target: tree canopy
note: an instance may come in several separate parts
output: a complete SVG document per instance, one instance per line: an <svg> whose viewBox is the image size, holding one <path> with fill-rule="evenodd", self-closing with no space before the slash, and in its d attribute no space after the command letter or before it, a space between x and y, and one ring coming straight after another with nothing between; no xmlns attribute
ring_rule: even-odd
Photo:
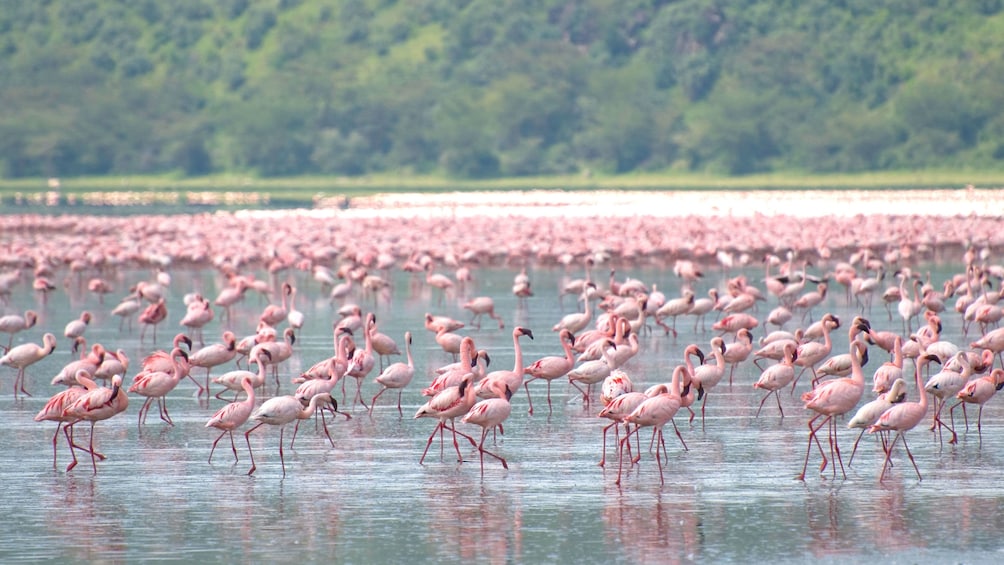
<svg viewBox="0 0 1004 565"><path fill-rule="evenodd" d="M610 173L689 171L738 174L778 171L835 172L945 168L1004 169L1004 0L889 0L259 0L0 0L0 177L177 173L185 175L237 172L263 176L440 173L462 178L563 174L589 170Z"/></svg>

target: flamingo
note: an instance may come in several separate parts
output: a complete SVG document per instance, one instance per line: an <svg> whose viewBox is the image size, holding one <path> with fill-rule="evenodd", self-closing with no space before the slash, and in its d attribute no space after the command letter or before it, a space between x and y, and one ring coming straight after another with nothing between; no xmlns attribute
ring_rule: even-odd
<svg viewBox="0 0 1004 565"><path fill-rule="evenodd" d="M250 445L249 435L264 424L280 427L279 453L284 478L286 474L284 462L283 439L285 426L291 422L311 417L322 404L337 411L337 403L329 394L323 393L313 396L306 407L296 398L291 395L273 397L267 400L263 404L253 411L249 418L259 422L244 433L252 463L248 475L253 474L257 468L253 456L253 452ZM325 425L325 434L329 433Z"/></svg>
<svg viewBox="0 0 1004 565"><path fill-rule="evenodd" d="M753 348L752 342L753 338L752 332L748 329L742 327L736 334L736 339L734 342L727 344L723 356L726 363L730 365L729 380L730 387L732 385L734 372L739 363L744 362L752 352Z"/></svg>
<svg viewBox="0 0 1004 565"><path fill-rule="evenodd" d="M905 432L915 427L925 418L928 407L928 400L921 374L922 366L931 360L938 360L932 356L924 356L918 360L915 372L915 381L920 398L918 402L902 402L895 405L886 410L873 425L868 428L869 433L874 433L882 431L896 431L897 433L892 442L886 450L886 455L882 470L878 479L882 480L891 461L891 455L897 441L902 437L904 447L917 473L918 481L923 479L906 442Z"/></svg>
<svg viewBox="0 0 1004 565"><path fill-rule="evenodd" d="M295 304L295 299L297 295L296 287L290 286L289 297L289 305L286 319L289 326L297 330L301 329L305 321L305 316L303 312L296 309Z"/></svg>
<svg viewBox="0 0 1004 565"><path fill-rule="evenodd" d="M885 363L878 368L873 375L873 392L878 393L884 393L890 388L891 384L903 376L903 342L902 337L897 335L894 340L893 352L894 356L893 360Z"/></svg>
<svg viewBox="0 0 1004 565"><path fill-rule="evenodd" d="M30 309L25 311L23 315L14 314L10 314L0 317L0 332L9 334L9 339L5 351L9 351L12 345L14 334L32 328L37 322L37 313Z"/></svg>
<svg viewBox="0 0 1004 565"><path fill-rule="evenodd" d="M141 311L138 318L140 323L144 324L140 337L141 343L144 338L147 327L153 325L153 339L156 343L156 326L167 317L167 310L164 298L160 297L155 303L149 305Z"/></svg>
<svg viewBox="0 0 1004 565"><path fill-rule="evenodd" d="M725 345L721 337L716 336L710 340L711 352L716 361L716 364L703 364L695 368L691 375L691 379L697 383L697 394L699 401L703 398L701 407L702 423L702 429L704 428L705 410L708 394L720 381L724 375L725 362L724 357Z"/></svg>
<svg viewBox="0 0 1004 565"><path fill-rule="evenodd" d="M996 392L1004 388L1004 369L997 368L992 370L990 374L970 381L958 392L956 396L959 400L959 404L964 403L974 403L979 405L977 426L978 430L980 447L982 444L981 421L982 412L984 404L992 398Z"/></svg>
<svg viewBox="0 0 1004 565"><path fill-rule="evenodd" d="M214 441L207 461L211 464L213 454L218 443L224 435L229 434L231 441L235 462L239 461L232 431L244 424L249 418L254 408L255 400L254 384L251 377L244 375L239 383L247 396L243 401L230 403L222 407L206 422L205 427L213 427L221 430L221 433Z"/></svg>
<svg viewBox="0 0 1004 565"><path fill-rule="evenodd" d="M559 338L565 352L564 357L553 356L543 357L524 369L525 373L532 377L524 382L524 387L527 393L529 405L528 414L534 413L528 386L530 382L539 379L547 380L547 399L550 413L552 409L550 394L551 381L566 375L574 366L574 359L571 347L574 343L574 336L567 328L560 331Z"/></svg>
<svg viewBox="0 0 1004 565"><path fill-rule="evenodd" d="M906 382L901 378L896 378L885 391L879 394L877 398L861 406L848 423L847 428L852 429L858 428L861 430L854 444L847 466L851 466L859 443L867 429L874 424L883 413L893 405L903 401L906 397ZM886 444L883 440L883 450Z"/></svg>
<svg viewBox="0 0 1004 565"><path fill-rule="evenodd" d="M511 414L511 407L510 400L512 396L512 391L504 381L499 380L494 383L493 387L499 396L478 401L462 418L461 422L482 426L481 440L478 446L481 468L481 476L484 477L484 455L486 454L496 458L501 462L504 469L508 469L508 464L504 458L483 448L488 431L502 424ZM505 389L498 390L501 385Z"/></svg>
<svg viewBox="0 0 1004 565"><path fill-rule="evenodd" d="M398 389L398 405L399 415L403 416L403 412L401 408L401 397L403 389L412 381L415 370L411 349L412 341L412 333L409 331L404 334L407 363L398 362L391 365L385 369L376 377L376 381L382 388L372 397L369 409L370 416L372 414L373 408L378 397L386 391L390 389Z"/></svg>
<svg viewBox="0 0 1004 565"><path fill-rule="evenodd" d="M446 292L453 289L454 285L453 281L445 275L433 272L434 266L432 262L429 262L426 267L426 275L425 280L428 285L440 289L438 304L442 305Z"/></svg>
<svg viewBox="0 0 1004 565"><path fill-rule="evenodd" d="M494 302L492 298L488 296L480 296L468 300L462 307L472 312L472 316L470 324L477 322L476 329L481 329L481 319L485 314L498 323L498 328L503 330L504 326L502 318L495 313Z"/></svg>
<svg viewBox="0 0 1004 565"><path fill-rule="evenodd" d="M429 437L424 451L419 463L423 464L426 455L437 432L440 432L441 442L441 458L442 456L442 435L444 430L448 428L453 432L453 442L458 458L458 463L462 460L456 436L461 435L470 441L472 445L477 448L477 444L472 437L457 430L452 422L457 417L466 414L474 405L476 401L473 383L473 374L468 373L458 385L448 387L440 391L416 411L414 418L431 417L437 418L438 423ZM449 420L451 422L449 426L445 423Z"/></svg>
<svg viewBox="0 0 1004 565"><path fill-rule="evenodd" d="M559 332L566 329L573 334L582 330L587 327L592 319L592 310L589 291L590 288L595 289L595 285L588 283L582 292L582 298L585 303L584 312L574 312L566 315L556 324L552 327L552 331Z"/></svg>
<svg viewBox="0 0 1004 565"><path fill-rule="evenodd" d="M174 365L170 373L164 371L144 372L135 376L132 383L127 392L134 392L147 398L141 407L138 414L138 426L141 427L145 422L151 403L156 399L159 409L161 419L173 428L173 422L167 410L166 401L166 395L173 390L185 375L182 364L176 360L180 358L187 360L187 355L181 348L174 348L171 352L171 357L174 361Z"/></svg>
<svg viewBox="0 0 1004 565"><path fill-rule="evenodd" d="M364 331L366 347L362 350L357 349L350 360L346 375L355 378L357 383L357 388L353 403L353 409L357 400L368 410L369 409L361 395L361 383L372 370L375 364L375 359L373 355L373 347L371 335L369 329L375 322L375 316L372 312L367 315L366 331Z"/></svg>
<svg viewBox="0 0 1004 565"><path fill-rule="evenodd" d="M24 373L26 368L51 354L56 349L56 339L53 333L45 333L42 340L44 345L32 343L22 344L9 349L7 353L0 358L0 365L6 365L17 369L14 385L15 400L19 391L26 395L31 396L25 388Z"/></svg>
<svg viewBox="0 0 1004 565"><path fill-rule="evenodd" d="M132 316L140 311L141 301L139 297L135 295L130 295L112 309L111 313L116 316L120 317L119 331L121 332L123 328L123 325L128 318L129 321L129 328L131 332L131 324Z"/></svg>
<svg viewBox="0 0 1004 565"><path fill-rule="evenodd" d="M646 398L629 414L623 418L625 425L635 424L635 429L627 432L624 438L620 440L620 450L621 454L616 484L620 484L623 459L624 444L629 442L631 433L637 433L643 427L650 426L654 427L656 438L656 458L660 473L660 484L664 484L664 479L660 454L660 446L668 461L668 453L665 446L663 435L663 426L671 421L682 405L680 390L682 377L689 370L683 365L679 365L674 369L671 384L668 391ZM686 450L686 445L677 428L676 433Z"/></svg>
<svg viewBox="0 0 1004 565"><path fill-rule="evenodd" d="M202 328L214 319L214 312L208 299L199 295L188 305L186 313L180 322L181 326L189 329L192 333L198 337L200 345L204 345Z"/></svg>
<svg viewBox="0 0 1004 565"><path fill-rule="evenodd" d="M128 405L128 397L125 391L121 390L122 380L121 375L115 375L112 379L111 388L101 387L88 391L65 409L62 416L68 418L87 421L91 424L89 448L92 458L92 465L95 476L97 471L96 464L97 453L94 449L94 429L97 421L106 420L125 410ZM71 470L76 462L66 469ZM68 424L71 428L76 422Z"/></svg>
<svg viewBox="0 0 1004 565"><path fill-rule="evenodd" d="M582 393L583 397L583 402L588 406L590 399L590 393L593 385L601 382L610 375L612 370L616 368L615 364L616 362L610 351L615 345L612 340L608 340L604 343L605 347L601 349L602 358L585 362L568 372L569 383ZM581 383L587 386L586 390L582 390L576 383Z"/></svg>
<svg viewBox="0 0 1004 565"><path fill-rule="evenodd" d="M955 397L968 381L972 373L972 368L964 351L960 351L953 356L951 363L944 366L942 370L929 378L923 388L926 392L930 393L936 397L936 404L931 430L937 428L940 437L941 427L948 427L952 433L952 438L949 443L954 445L957 441L957 435L954 429L954 420L952 410L950 410L951 426L946 426L941 419L940 415L947 399ZM958 366L958 371L953 367L948 365Z"/></svg>
<svg viewBox="0 0 1004 565"><path fill-rule="evenodd" d="M853 365L851 376L827 381L802 395L802 399L805 403L805 408L818 413L808 422L809 436L804 467L797 480L803 480L814 440L823 458L819 471L824 470L828 462L815 433L824 425L829 424L829 441L832 457L834 453L843 474L846 479L837 439L833 417L847 413L857 405L863 394L865 383L861 363L861 357L867 345L858 339L850 344ZM814 423L821 417L824 419L814 428ZM832 471L835 478L835 465Z"/></svg>
<svg viewBox="0 0 1004 565"><path fill-rule="evenodd" d="M671 331L675 339L678 335L676 328L676 320L681 315L685 315L690 312L695 302L695 295L693 291L689 289L683 289L681 297L675 298L668 300L660 307L655 312L655 318L656 324L663 328L667 336ZM662 320L667 317L672 318L672 326L665 325Z"/></svg>
<svg viewBox="0 0 1004 565"><path fill-rule="evenodd" d="M232 331L227 330L222 333L222 343L211 344L196 351L189 355L189 366L206 368L205 388L199 385L199 395L200 397L204 389L208 398L210 394L210 375L212 368L232 361L236 356L236 337Z"/></svg>
<svg viewBox="0 0 1004 565"><path fill-rule="evenodd" d="M64 424L70 424L78 420L75 417L64 415L65 409L89 391L98 387L89 377L86 371L80 370L76 376L76 380L79 384L67 388L52 396L34 418L35 421L57 421L57 427L52 439L53 451L53 468L56 469L57 457L57 440L60 430L63 430L74 462L69 465L68 470L73 468L78 463L74 449L87 450L73 442L70 432L72 428L66 426L64 430ZM104 455L98 455L100 459L104 459Z"/></svg>
<svg viewBox="0 0 1004 565"><path fill-rule="evenodd" d="M71 339L83 336L83 332L87 330L87 326L90 322L91 316L90 312L85 310L80 313L80 317L69 321L63 329L63 335Z"/></svg>
<svg viewBox="0 0 1004 565"><path fill-rule="evenodd" d="M498 388L494 383L501 380L512 391L517 390L523 384L524 370L522 349L518 338L525 336L534 339L532 331L518 326L512 331L514 354L514 367L511 371L507 370L500 370L489 373L476 385L476 395L481 398L490 398L494 396Z"/></svg>
<svg viewBox="0 0 1004 565"><path fill-rule="evenodd" d="M252 384L256 388L263 388L266 378L266 372L269 360L263 360L258 357L263 355L270 358L271 354L267 349L257 349L253 351L257 357L253 361L258 365L258 371L254 372L239 369L227 372L217 377L212 378L212 382L218 384L223 385L224 389L220 390L214 397L223 400L220 395L229 390L235 392L234 403L236 401L240 391L244 389L243 381L246 378L250 379Z"/></svg>
<svg viewBox="0 0 1004 565"><path fill-rule="evenodd" d="M615 434L615 445L620 449L620 442L618 425L623 423L623 419L631 413L643 402L649 397L642 392L628 391L614 397L599 413L598 417L610 419L611 423L604 427L602 433L603 438L602 440L603 450L601 458L598 465L602 467L605 466L606 440L607 433L610 428L614 428ZM616 371L607 379L617 377L622 372Z"/></svg>
<svg viewBox="0 0 1004 565"><path fill-rule="evenodd" d="M386 334L379 331L374 318L374 323L370 325L368 330L371 342L372 342L373 350L378 356L380 364L380 372L384 369L383 363L386 358L392 355L400 355L400 350L395 340Z"/></svg>
<svg viewBox="0 0 1004 565"><path fill-rule="evenodd" d="M785 387L794 380L795 373L793 364L797 355L797 345L791 341L786 341L783 347L783 357L780 363L773 365L762 371L758 381L754 383L753 387L768 391L761 401L755 417L758 417L766 400L773 394L776 398L781 417L784 417L778 393L780 389Z"/></svg>
<svg viewBox="0 0 1004 565"><path fill-rule="evenodd" d="M287 297L293 293L292 286L288 283L283 283L281 290L281 305L270 304L266 306L259 318L259 320L271 326L276 326L286 319L288 314Z"/></svg>

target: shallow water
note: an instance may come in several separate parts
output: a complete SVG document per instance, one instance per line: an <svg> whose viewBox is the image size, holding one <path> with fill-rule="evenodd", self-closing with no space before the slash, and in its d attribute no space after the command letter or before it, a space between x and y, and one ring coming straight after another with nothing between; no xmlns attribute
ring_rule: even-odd
<svg viewBox="0 0 1004 565"><path fill-rule="evenodd" d="M57 468L53 470L51 440L55 425L31 420L57 388L47 383L72 356L61 328L85 308L96 314L86 339L127 351L134 364L153 348L149 334L141 345L137 325L121 333L110 302L102 306L90 295L77 294L73 280L41 306L26 283L18 287L5 313L35 307L43 314L38 326L17 336L15 342L38 341L45 330L60 335L57 352L28 369L29 398L15 401L11 387L14 370L1 367L0 502L9 515L0 527L0 560L10 562L46 559L130 562L145 558L253 562L533 562L848 561L880 557L891 562L995 562L1000 559L999 533L1004 525L1004 496L995 481L1002 465L1001 411L994 400L984 410L982 447L973 424L957 446L940 446L924 424L906 436L924 479L920 481L898 446L891 476L879 483L883 451L867 436L845 478L816 472L820 456L813 452L805 482L795 480L805 456L808 414L794 396L783 394L784 419L770 400L759 418L753 417L762 394L750 386L760 372L750 361L738 367L731 388L725 380L710 395L705 428L676 417L689 451L667 429L665 485L650 451L616 484L616 458L599 468L602 426L597 406L584 407L577 392L556 380L552 387L553 413L548 414L542 382L530 384L536 411L528 416L525 391L513 395L514 410L493 450L508 460L509 470L487 458L482 479L476 451L462 440L463 463L457 463L448 438L441 459L437 439L423 465L417 463L435 422L412 418L433 369L450 361L421 324L426 311L468 320L461 295L440 298L399 273L390 302L354 297L364 308L375 310L381 330L402 343L404 330L413 331L417 375L403 395L404 417L399 417L392 392L382 396L372 418L350 404L354 383L348 382L350 420L329 421L334 449L309 420L302 425L294 449L285 448L287 475L283 478L278 455L279 431L265 426L251 435L258 471L250 478L246 444L238 433L238 463L223 439L210 466L206 460L216 432L203 424L224 403L195 400L195 386L187 380L167 397L174 427L161 423L154 409L140 430L135 419L142 397L132 396L128 412L96 425L95 442L106 457L94 475L88 458L67 473L68 453L60 437ZM492 355L492 369L513 365L511 329L515 323L533 329L536 340L523 339L525 362L561 352L551 327L564 312L557 299L561 270L531 270L536 294L523 309L509 292L514 269L480 269L467 295L492 295L507 328L486 321L481 330L463 330ZM297 307L308 315L291 360L281 369L281 393L292 393L291 376L332 353L331 324L336 315L325 294L299 271L286 274L300 290ZM641 337L642 352L625 367L639 388L668 379L686 344L697 343L707 352L711 332L693 332L693 320L680 318L678 339L656 333ZM215 297L219 282L214 273L174 270L168 320L158 329L156 347L168 348L183 313L181 295L195 288ZM634 276L675 296L680 282L668 271L622 268L617 277ZM233 328L239 336L250 334L265 301L250 293L237 311ZM848 321L858 310L847 306L837 284L815 317L828 310ZM876 329L900 329L877 301L869 316ZM964 344L957 314L944 315L946 339ZM845 464L856 434L841 424L839 434ZM126 271L117 282L119 289L150 276L148 271ZM847 351L845 325L834 333L834 353ZM222 330L219 315L205 330L207 342L216 340ZM362 387L367 402L377 390L376 369ZM932 280L939 283L958 266L933 267ZM886 356L873 346L867 379ZM697 285L699 295L722 280L717 272ZM762 267L750 267L750 279L758 282ZM87 440L87 426L80 424L76 439ZM476 435L480 428L458 424L460 430ZM760 306L761 318L775 305ZM796 394L809 387L804 376Z"/></svg>

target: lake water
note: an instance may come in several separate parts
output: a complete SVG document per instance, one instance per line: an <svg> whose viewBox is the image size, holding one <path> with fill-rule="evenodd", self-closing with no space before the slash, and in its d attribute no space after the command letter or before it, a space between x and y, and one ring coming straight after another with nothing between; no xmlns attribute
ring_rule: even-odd
<svg viewBox="0 0 1004 565"><path fill-rule="evenodd" d="M135 420L142 398L133 395L127 412L96 425L97 444L107 458L93 475L89 459L67 473L68 453L60 440L58 468L52 469L52 423L36 423L31 418L58 389L47 383L72 356L61 329L85 307L96 315L85 336L111 350L124 349L136 365L155 346L139 341L138 325L122 333L110 311L121 292L103 306L92 296L61 288L42 306L27 283L17 287L5 314L35 307L42 315L37 327L17 335L15 342L38 341L45 330L59 335L57 352L28 369L27 386L33 396L15 402L11 387L15 370L3 366L0 394L0 503L8 515L0 527L0 560L7 563L39 560L133 562L145 559L270 563L311 562L571 563L776 562L996 562L1001 558L1004 493L996 482L1004 462L999 402L991 401L984 412L982 448L973 425L957 446L939 445L924 423L907 436L924 480L920 481L898 447L890 477L879 483L882 449L867 436L845 478L818 473L818 452L813 453L805 482L796 480L806 449L808 414L796 397L809 386L804 376L794 397L782 394L786 417L781 419L772 400L753 418L762 394L751 386L761 372L750 362L738 366L732 387L723 381L709 398L706 427L676 417L690 451L684 451L670 431L664 486L651 452L616 485L616 459L599 468L602 421L596 405L584 408L576 391L559 380L551 387L555 410L548 415L542 381L531 384L536 411L528 416L525 393L518 390L504 436L491 449L508 459L508 471L489 457L482 479L476 450L462 444L464 463L457 464L448 440L442 459L436 442L422 466L418 462L435 421L412 418L434 368L451 361L422 326L425 311L468 320L461 295L449 296L441 308L436 295L397 272L390 301L356 301L375 312L381 329L402 344L405 330L413 331L417 375L404 394L404 417L399 417L391 392L384 395L371 418L358 406L350 419L330 423L334 449L309 421L302 426L294 449L285 449L287 475L283 478L277 451L280 431L266 426L251 434L258 470L252 477L244 441L238 434L238 464L223 439L210 466L206 460L216 431L203 425L222 402L197 401L192 381L183 382L167 397L174 427L163 424L154 410L141 430ZM531 269L536 295L521 309L509 291L515 269L478 269L469 295L491 295L507 326L502 331L489 321L481 330L461 329L492 355L492 369L513 367L511 328L518 324L533 329L535 340L523 339L526 364L542 356L561 354L556 335L549 329L573 303L567 296L563 311L556 297L564 274L558 269ZM291 360L281 369L282 394L294 391L289 378L331 354L333 307L316 283L293 271L285 275L300 289L297 307L308 316ZM678 339L658 332L641 337L641 352L625 368L639 387L668 380L687 343L698 343L705 352L712 332L693 332L693 320L681 318ZM181 296L195 288L215 297L220 281L214 272L173 269L168 320L158 330L157 348L168 348L182 314ZM681 283L671 272L622 267L617 278L632 276L675 296ZM251 292L237 310L233 328L239 336L250 334L264 302ZM842 287L836 284L816 318L827 310L848 321L858 310L845 304ZM876 329L901 329L877 301L869 317ZM945 339L964 344L958 314L945 315ZM920 265L939 285L958 265ZM152 275L147 271L124 271L116 283L120 289ZM846 463L855 434L842 421L839 433ZM834 333L834 353L848 351L845 325ZM717 272L697 284L699 296L723 280ZM218 318L205 329L206 341L216 341L223 329ZM887 356L874 346L866 378ZM363 386L367 401L376 392L375 369ZM754 264L747 272L759 285L763 267ZM87 427L81 424L76 438L86 441ZM472 435L481 428L457 424ZM774 299L757 314L764 319Z"/></svg>

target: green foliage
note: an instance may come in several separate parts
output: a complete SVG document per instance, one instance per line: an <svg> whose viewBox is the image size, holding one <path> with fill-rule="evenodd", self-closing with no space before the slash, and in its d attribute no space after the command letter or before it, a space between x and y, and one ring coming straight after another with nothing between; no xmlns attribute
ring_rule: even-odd
<svg viewBox="0 0 1004 565"><path fill-rule="evenodd" d="M744 175L784 170L831 173L956 167L1000 169L1004 164L1004 8L1003 1L871 0L511 0L138 0L0 1L0 103L11 111L0 113L0 177L154 174L375 175L384 173L445 174L461 179L583 173L704 172Z"/></svg>

